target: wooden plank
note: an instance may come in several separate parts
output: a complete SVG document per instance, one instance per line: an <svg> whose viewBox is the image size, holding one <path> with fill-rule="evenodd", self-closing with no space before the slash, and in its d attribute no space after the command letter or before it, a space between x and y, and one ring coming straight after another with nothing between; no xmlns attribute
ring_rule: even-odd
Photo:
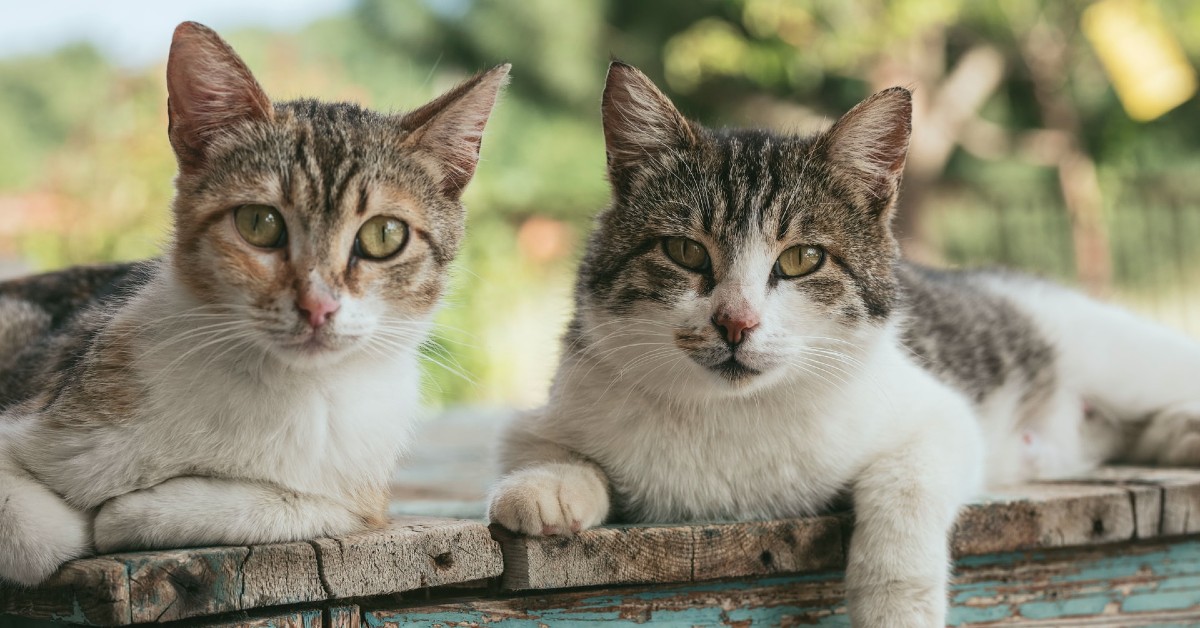
<svg viewBox="0 0 1200 628"><path fill-rule="evenodd" d="M29 618L93 625L117 625L129 623L131 611L129 596L128 574L124 563L108 558L90 558L71 562L64 566L41 587L34 589L21 589L0 585L0 613Z"/></svg>
<svg viewBox="0 0 1200 628"><path fill-rule="evenodd" d="M1082 480L1100 482L1123 487L1132 495L1138 523L1138 538L1200 533L1200 469L1121 466L1110 466L1091 471Z"/></svg>
<svg viewBox="0 0 1200 628"><path fill-rule="evenodd" d="M695 529L692 581L723 578L817 571L843 568L845 564L845 549L850 522L849 516L826 516L814 518L772 521L753 524L705 525Z"/></svg>
<svg viewBox="0 0 1200 628"><path fill-rule="evenodd" d="M440 586L499 576L505 567L499 546L492 538L487 528L480 522L418 517L400 517L392 520L384 532L372 532L335 539L323 539L312 542L318 553L323 582L330 600L388 594L423 588Z"/></svg>
<svg viewBox="0 0 1200 628"><path fill-rule="evenodd" d="M574 537L529 537L514 535L494 525L495 534L504 552L505 564L502 587L511 590L559 588L619 584L665 582L686 582L692 579L692 552L694 544L694 529L688 526L670 527L602 527L586 531Z"/></svg>
<svg viewBox="0 0 1200 628"><path fill-rule="evenodd" d="M844 563L843 547L849 535L849 518L819 517L806 519L685 526L611 526L588 530L574 537L526 538L496 530L507 563L502 587L511 590L542 589L648 583L678 583L714 579L840 568ZM956 556L1120 542L1135 538L1134 506L1128 491L1120 487L1080 484L1049 484L1019 487L992 495L983 503L970 506L961 514L952 546Z"/></svg>
<svg viewBox="0 0 1200 628"><path fill-rule="evenodd" d="M98 626L163 622L274 606L317 602L352 597L386 594L499 576L503 566L500 549L481 522L407 517L395 520L383 529L335 539L245 547L222 547L134 553L71 561L44 586L29 591L0 586L0 612L19 616Z"/></svg>
<svg viewBox="0 0 1200 628"><path fill-rule="evenodd" d="M959 516L952 544L954 556L962 556L1059 547L1083 546L1124 541L1134 538L1135 526L1133 503L1128 492L1120 487L1083 484L1037 484L1016 487L991 494L980 503L970 505Z"/></svg>
<svg viewBox="0 0 1200 628"><path fill-rule="evenodd" d="M168 621L241 609L239 596L244 582L239 568L250 551L244 547L220 547L213 548L118 555L112 557L125 563L129 578L128 582L132 623Z"/></svg>
<svg viewBox="0 0 1200 628"><path fill-rule="evenodd" d="M1200 575L1200 540L1178 543L1155 542L1104 547L970 557L959 562L951 593L950 625L958 627L995 626L1124 626L1193 625L1200 620L1200 591L1194 586ZM364 610L365 623L373 628L409 626L485 626L489 628L512 628L542 625L584 625L596 623L630 627L641 624L739 626L847 625L840 572L673 585L643 586L513 595L497 599L449 601Z"/></svg>
<svg viewBox="0 0 1200 628"><path fill-rule="evenodd" d="M586 531L574 537L531 538L512 534L496 526L492 528L504 551L506 564L502 585L507 590L543 589L624 584L686 582L712 579L837 568L844 564L843 519L831 516L802 519L690 526L608 526Z"/></svg>

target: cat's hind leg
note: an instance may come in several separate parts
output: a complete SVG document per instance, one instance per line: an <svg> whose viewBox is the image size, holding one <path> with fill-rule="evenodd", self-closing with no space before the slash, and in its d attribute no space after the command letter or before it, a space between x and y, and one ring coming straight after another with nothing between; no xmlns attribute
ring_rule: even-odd
<svg viewBox="0 0 1200 628"><path fill-rule="evenodd" d="M39 584L55 572L63 562L90 553L89 515L72 507L52 491L20 468L0 446L0 580L30 586Z"/></svg>
<svg viewBox="0 0 1200 628"><path fill-rule="evenodd" d="M1103 460L1170 465L1200 466L1200 343L1179 332L1122 309L1049 284L1019 280L1002 284L1013 299L1024 305L1056 349L1059 387L1074 394L1085 419L1082 448L1091 451L1109 450ZM1113 448L1112 439L1123 441Z"/></svg>
<svg viewBox="0 0 1200 628"><path fill-rule="evenodd" d="M1178 404L1159 411L1150 416L1125 454L1119 458L1123 462L1172 466L1200 466L1200 403Z"/></svg>

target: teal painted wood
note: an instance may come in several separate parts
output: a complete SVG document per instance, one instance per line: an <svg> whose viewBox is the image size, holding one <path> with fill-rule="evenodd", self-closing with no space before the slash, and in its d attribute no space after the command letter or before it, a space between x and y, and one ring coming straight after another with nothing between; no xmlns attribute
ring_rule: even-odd
<svg viewBox="0 0 1200 628"><path fill-rule="evenodd" d="M1119 625L1112 623L1119 616L1120 625L1200 626L1200 541L1193 540L1167 544L1111 546L1103 549L1007 554L962 559L951 594L951 627L985 626L997 623L1044 626ZM463 626L482 625L509 628L586 625L604 622L614 626L639 626L648 622L662 626L730 625L785 625L848 626L839 573L717 582L698 585L556 593L488 600L471 600L405 609L367 611L363 619L370 628Z"/></svg>

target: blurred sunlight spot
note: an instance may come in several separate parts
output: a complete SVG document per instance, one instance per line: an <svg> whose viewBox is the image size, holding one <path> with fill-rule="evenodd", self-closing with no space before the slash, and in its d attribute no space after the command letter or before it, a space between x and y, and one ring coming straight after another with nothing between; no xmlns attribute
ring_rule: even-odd
<svg viewBox="0 0 1200 628"><path fill-rule="evenodd" d="M1195 72L1178 42L1163 23L1161 15L1148 3L1141 0L1102 0L1086 9L1082 16L1083 32L1096 51L1124 108L1132 119L1144 122L1155 119L1191 98L1197 87Z"/></svg>

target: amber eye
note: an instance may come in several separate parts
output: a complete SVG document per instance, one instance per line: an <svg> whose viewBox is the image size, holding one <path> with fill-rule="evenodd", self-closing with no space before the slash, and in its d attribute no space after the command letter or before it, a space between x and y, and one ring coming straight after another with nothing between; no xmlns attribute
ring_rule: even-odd
<svg viewBox="0 0 1200 628"><path fill-rule="evenodd" d="M399 252L404 246L408 238L408 226L402 221L396 218L384 216L375 216L364 223L357 234L355 244L355 254L362 258L378 260L387 258Z"/></svg>
<svg viewBox="0 0 1200 628"><path fill-rule="evenodd" d="M702 271L710 267L710 259L704 247L700 244L690 239L678 237L669 237L664 240L663 247L668 257L681 266L694 271Z"/></svg>
<svg viewBox="0 0 1200 628"><path fill-rule="evenodd" d="M776 262L774 270L777 275L786 278L793 278L802 276L813 272L819 268L824 260L825 254L824 250L820 247L808 245L798 245L785 250Z"/></svg>
<svg viewBox="0 0 1200 628"><path fill-rule="evenodd" d="M247 204L239 207L234 210L235 225L240 235L249 243L255 246L265 248L278 248L286 244L286 227L282 216L276 209L270 206L258 204Z"/></svg>

